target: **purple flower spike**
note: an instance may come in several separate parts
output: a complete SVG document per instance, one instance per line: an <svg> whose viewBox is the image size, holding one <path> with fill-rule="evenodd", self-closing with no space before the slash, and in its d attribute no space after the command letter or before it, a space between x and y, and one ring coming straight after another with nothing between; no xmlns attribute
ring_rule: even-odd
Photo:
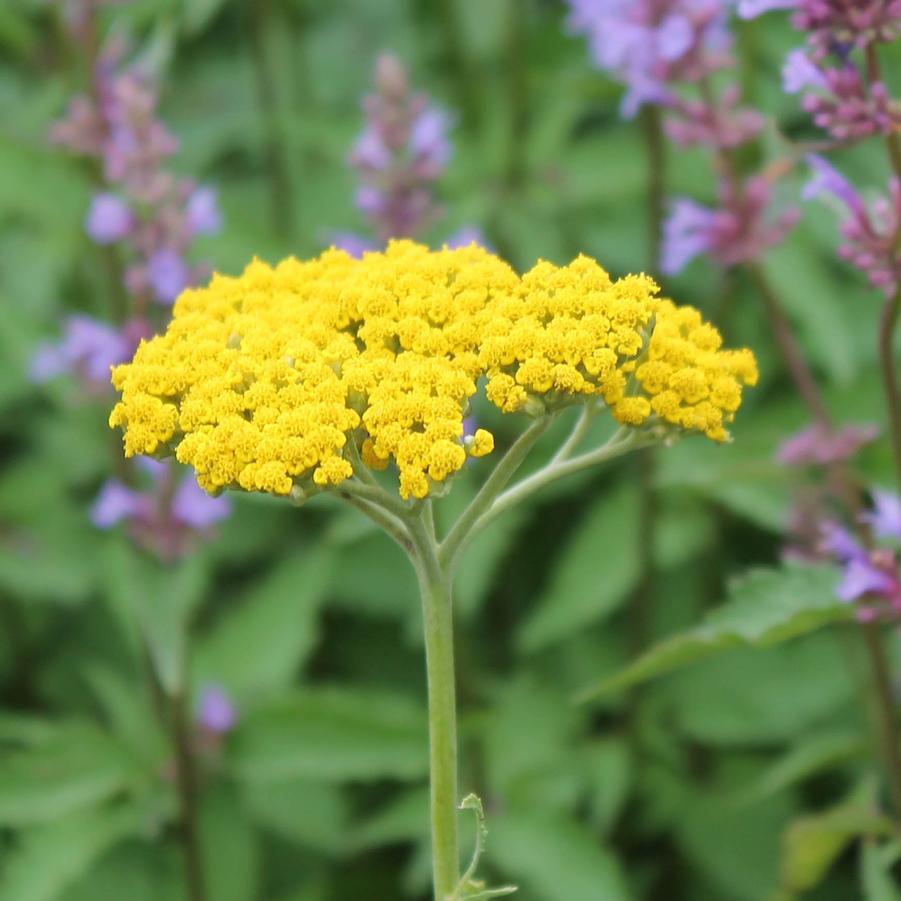
<svg viewBox="0 0 901 901"><path fill-rule="evenodd" d="M188 284L190 274L184 259L174 250L170 248L161 248L150 256L147 266L147 278L152 288L156 300L161 303L168 304L173 303Z"/></svg>
<svg viewBox="0 0 901 901"><path fill-rule="evenodd" d="M222 226L222 217L219 209L216 191L209 187L199 187L194 190L189 197L185 209L185 224L188 235L192 237L203 234L210 235L218 233Z"/></svg>
<svg viewBox="0 0 901 901"><path fill-rule="evenodd" d="M727 5L715 0L676 0L666 3L653 0L568 0L570 11L568 25L572 32L586 35L593 60L597 67L608 72L627 88L620 109L625 118L632 118L644 103L669 103L676 96L670 87L678 82L696 82L711 72L727 64L730 39L726 26Z"/></svg>
<svg viewBox="0 0 901 901"><path fill-rule="evenodd" d="M451 151L448 135L451 120L446 113L430 104L426 96L411 92L406 71L398 59L385 53L377 60L375 72L375 92L364 98L366 124L350 155L350 163L359 171L360 183L356 193L356 205L375 227L380 243L395 237L415 237L436 216L437 210L432 193L432 185L446 167Z"/></svg>
<svg viewBox="0 0 901 901"><path fill-rule="evenodd" d="M855 559L848 562L845 567L842 579L836 589L836 594L839 599L845 602L851 602L870 594L887 595L891 593L894 587L894 580L885 572L873 565L868 559Z"/></svg>
<svg viewBox="0 0 901 901"><path fill-rule="evenodd" d="M737 8L739 17L745 19L751 19L770 11L792 9L796 8L798 4L802 0L739 0Z"/></svg>
<svg viewBox="0 0 901 901"><path fill-rule="evenodd" d="M230 500L224 495L213 497L202 490L190 474L182 479L173 497L171 512L174 519L184 525L200 531L208 529L230 515L231 509Z"/></svg>
<svg viewBox="0 0 901 901"><path fill-rule="evenodd" d="M873 441L878 434L878 426L872 423L863 424L847 424L834 429L828 429L818 424L814 424L792 435L781 443L776 453L776 460L783 465L808 466L826 466L850 459L865 445Z"/></svg>
<svg viewBox="0 0 901 901"><path fill-rule="evenodd" d="M687 198L678 198L672 205L670 214L664 222L661 258L661 271L669 275L677 274L695 257L708 251L712 246L712 231L715 225L715 212Z"/></svg>
<svg viewBox="0 0 901 901"><path fill-rule="evenodd" d="M148 512L148 498L125 486L119 481L112 479L106 482L91 509L90 518L95 527L105 530L111 528L122 521L143 515Z"/></svg>
<svg viewBox="0 0 901 901"><path fill-rule="evenodd" d="M237 723L237 711L230 697L220 685L209 684L202 689L198 703L196 717L198 725L205 731L218 735L223 735L231 731Z"/></svg>
<svg viewBox="0 0 901 901"><path fill-rule="evenodd" d="M65 320L62 339L57 343L40 345L30 363L29 376L34 382L43 383L61 375L73 375L79 377L91 391L110 388L110 367L131 357L137 342L134 336L134 324L129 324L120 332L105 324L83 315L75 315Z"/></svg>
<svg viewBox="0 0 901 901"><path fill-rule="evenodd" d="M888 491L877 490L873 492L874 508L872 512L861 516L861 520L870 524L876 537L901 542L901 497Z"/></svg>
<svg viewBox="0 0 901 901"><path fill-rule="evenodd" d="M113 193L99 193L93 199L85 223L85 227L88 234L95 242L102 245L111 244L121 240L131 231L134 223L134 218L127 203Z"/></svg>
<svg viewBox="0 0 901 901"><path fill-rule="evenodd" d="M853 212L857 212L863 209L863 203L859 194L841 173L821 156L810 154L805 158L813 173L813 177L802 190L802 199L809 200L825 195L837 198Z"/></svg>
<svg viewBox="0 0 901 901"><path fill-rule="evenodd" d="M836 557L840 561L845 563L855 560L861 560L866 559L867 553L861 544L842 526L834 522L827 522L822 525L821 532L822 537L821 546L824 552Z"/></svg>
<svg viewBox="0 0 901 901"><path fill-rule="evenodd" d="M816 64L812 62L805 51L801 49L795 49L789 53L782 71L783 87L786 93L795 94L803 90L811 88L828 89L828 81Z"/></svg>

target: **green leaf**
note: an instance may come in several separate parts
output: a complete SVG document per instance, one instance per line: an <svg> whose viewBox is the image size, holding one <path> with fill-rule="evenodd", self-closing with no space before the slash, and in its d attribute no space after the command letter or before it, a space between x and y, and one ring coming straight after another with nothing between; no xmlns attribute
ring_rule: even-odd
<svg viewBox="0 0 901 901"><path fill-rule="evenodd" d="M865 901L901 901L901 892L897 883L890 873L893 860L897 858L899 847L897 841L881 846L869 839L863 843L861 859L861 876Z"/></svg>
<svg viewBox="0 0 901 901"><path fill-rule="evenodd" d="M64 898L67 888L83 874L110 848L127 836L138 831L141 817L133 807L82 811L65 816L43 825L31 828L21 833L14 848L6 854L0 885L0 901L53 901Z"/></svg>
<svg viewBox="0 0 901 901"><path fill-rule="evenodd" d="M661 642L618 673L583 691L580 698L587 699L598 694L628 687L695 662L730 648L746 646L765 647L811 632L827 624L852 618L853 611L834 597L835 572L832 568L788 565L778 569L756 569L731 585L727 602L709 615L700 626Z"/></svg>
<svg viewBox="0 0 901 901"><path fill-rule="evenodd" d="M517 809L489 818L490 840L485 857L513 882L522 885L525 897L539 901L560 901L564 899L584 899L588 901L625 901L630 897L618 861L596 836L573 820L548 812L532 809Z"/></svg>
<svg viewBox="0 0 901 901"><path fill-rule="evenodd" d="M260 580L243 592L237 602L223 613L208 632L196 642L194 675L197 680L221 683L239 698L248 698L288 686L315 645L318 637L318 616L332 559L321 547L282 560Z"/></svg>
<svg viewBox="0 0 901 901"><path fill-rule="evenodd" d="M858 837L879 837L892 835L894 828L891 820L876 809L868 796L873 793L866 787L849 800L825 811L797 819L790 825L783 838L782 877L783 888L788 892L806 891L817 886L846 847Z"/></svg>
<svg viewBox="0 0 901 901"><path fill-rule="evenodd" d="M742 799L749 803L765 798L782 791L820 772L832 769L849 760L854 759L867 752L867 744L862 736L854 733L831 731L804 738L768 768L748 790Z"/></svg>
<svg viewBox="0 0 901 901"><path fill-rule="evenodd" d="M400 697L367 690L321 688L282 696L271 700L245 717L230 744L230 762L242 778L265 781L285 781L304 778L331 781L391 778L420 778L427 772L427 720L425 712L419 705Z"/></svg>
<svg viewBox="0 0 901 901"><path fill-rule="evenodd" d="M142 773L133 757L115 740L87 724L73 723L57 729L48 740L25 751L11 751L0 755L0 824L16 826L53 820L104 800L141 780Z"/></svg>
<svg viewBox="0 0 901 901"><path fill-rule="evenodd" d="M323 854L337 855L347 844L349 831L347 803L341 786L314 780L296 780L298 781L273 783L254 781L241 783L242 802L250 818L259 826L295 844L309 847ZM427 818L428 800L426 795L421 811Z"/></svg>
<svg viewBox="0 0 901 901"><path fill-rule="evenodd" d="M253 901L260 897L258 883L261 870L260 851L257 836L239 803L237 794L233 788L219 784L204 794L200 810L199 828L208 896L219 901Z"/></svg>
<svg viewBox="0 0 901 901"><path fill-rule="evenodd" d="M622 482L616 489L602 494L575 529L569 542L552 563L550 582L517 633L517 645L521 651L531 654L604 619L622 603L636 583L639 574L637 489L633 482Z"/></svg>

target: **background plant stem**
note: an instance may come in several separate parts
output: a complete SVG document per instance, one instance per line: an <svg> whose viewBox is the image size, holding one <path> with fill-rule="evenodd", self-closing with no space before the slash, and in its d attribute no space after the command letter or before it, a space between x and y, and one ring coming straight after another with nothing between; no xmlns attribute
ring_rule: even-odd
<svg viewBox="0 0 901 901"><path fill-rule="evenodd" d="M270 0L256 0L250 7L249 32L259 105L263 125L264 143L264 157L269 186L271 215L274 229L283 239L290 240L294 233L296 225L293 204L293 194L283 136L281 119L279 114L276 81L271 65L271 52L269 33L273 26Z"/></svg>
<svg viewBox="0 0 901 901"><path fill-rule="evenodd" d="M897 486L901 490L901 391L899 387L893 351L894 334L901 309L901 291L896 291L892 296L886 299L880 316L879 339L879 358L889 422L889 430L893 453Z"/></svg>
<svg viewBox="0 0 901 901"><path fill-rule="evenodd" d="M179 803L180 827L185 863L185 872L190 901L207 901L202 855L197 824L198 791L194 757L192 745L190 709L183 689L171 697L172 734L175 754L176 784Z"/></svg>

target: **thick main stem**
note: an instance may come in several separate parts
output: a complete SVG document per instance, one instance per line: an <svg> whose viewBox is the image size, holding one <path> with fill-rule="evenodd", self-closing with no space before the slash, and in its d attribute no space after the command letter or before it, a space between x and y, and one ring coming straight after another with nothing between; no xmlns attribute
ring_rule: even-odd
<svg viewBox="0 0 901 901"><path fill-rule="evenodd" d="M901 388L899 388L898 375L893 354L893 342L895 330L901 310L901 291L897 291L886 300L880 316L879 343L880 368L886 400L889 428L896 474L896 485L901 491Z"/></svg>
<svg viewBox="0 0 901 901"><path fill-rule="evenodd" d="M410 523L415 545L414 556L421 594L426 651L429 719L430 795L434 893L435 901L445 901L453 895L459 882L459 857L457 827L457 747L456 700L451 581L438 562L435 544L423 515Z"/></svg>
<svg viewBox="0 0 901 901"><path fill-rule="evenodd" d="M184 855L186 882L191 901L206 901L207 897L197 822L197 804L198 798L195 765L191 744L190 721L187 702L182 691L171 700L172 731L175 756L176 783L179 805L179 825Z"/></svg>

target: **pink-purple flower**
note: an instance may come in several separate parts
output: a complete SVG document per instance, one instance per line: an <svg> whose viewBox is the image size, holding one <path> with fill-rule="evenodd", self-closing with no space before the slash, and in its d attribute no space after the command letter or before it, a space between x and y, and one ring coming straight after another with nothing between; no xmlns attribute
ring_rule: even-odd
<svg viewBox="0 0 901 901"><path fill-rule="evenodd" d="M901 235L901 183L895 178L890 179L888 195L875 197L868 205L844 176L822 157L810 154L807 159L814 176L803 190L802 197L807 200L817 197L835 198L845 209L846 215L840 227L844 242L838 249L839 256L865 272L871 284L890 297L901 283L901 247L898 240Z"/></svg>
<svg viewBox="0 0 901 901"><path fill-rule="evenodd" d="M177 559L192 547L197 536L207 533L217 523L229 515L231 506L226 496L212 497L200 488L190 473L179 478L177 467L142 456L136 462L138 469L144 474L148 487L141 489L134 488L117 479L110 479L104 485L91 510L91 520L98 529L109 529L123 522L127 525L129 533L136 543L165 560Z"/></svg>
<svg viewBox="0 0 901 901"><path fill-rule="evenodd" d="M424 95L410 90L406 71L398 59L385 53L377 61L375 75L375 91L363 100L366 124L350 155L350 164L359 172L360 184L356 193L356 205L371 222L381 243L393 237L415 236L436 217L438 210L433 194L433 185L445 169L451 152L448 134L451 122L447 113L432 105Z"/></svg>
<svg viewBox="0 0 901 901"><path fill-rule="evenodd" d="M211 683L204 686L201 691L196 708L196 721L203 733L218 737L226 734L234 728L237 722L237 710L233 701L223 687L217 684Z"/></svg>
<svg viewBox="0 0 901 901"><path fill-rule="evenodd" d="M879 431L878 427L875 423L847 424L836 427L828 427L818 423L809 426L785 439L776 451L776 460L783 465L802 466L828 466L848 460L857 454L861 448L875 440Z"/></svg>
<svg viewBox="0 0 901 901"><path fill-rule="evenodd" d="M85 221L88 234L99 244L121 244L127 263L124 275L126 289L138 299L170 304L182 290L204 276L206 267L189 264L190 245L196 236L215 233L222 226L215 190L175 176L167 167L167 161L176 151L178 143L156 116L158 97L153 81L140 65L123 63L124 49L120 43L112 42L102 52L95 67L92 96L78 96L71 101L65 117L53 126L51 137L72 152L97 159L108 187L95 196Z"/></svg>
<svg viewBox="0 0 901 901"><path fill-rule="evenodd" d="M150 329L146 321L140 319L132 320L119 329L85 315L74 315L65 320L60 341L40 344L29 363L29 376L35 383L44 383L59 376L75 376L92 392L110 390L110 370L112 366L130 359L141 338L149 337Z"/></svg>
<svg viewBox="0 0 901 901"><path fill-rule="evenodd" d="M676 198L664 223L661 256L661 270L666 274L676 274L694 257L705 253L722 266L732 266L759 258L766 249L778 243L795 224L799 214L795 208L788 208L774 217L769 214L772 191L771 183L762 176L755 176L738 185L725 180L721 187L721 204L714 210L687 198Z"/></svg>
<svg viewBox="0 0 901 901"><path fill-rule="evenodd" d="M901 615L901 583L899 579L897 555L891 550L881 547L873 549L867 548L838 523L828 522L822 526L821 549L838 561L842 568L842 577L835 594L843 602L856 604L858 618L863 621L871 621L877 619L898 619ZM886 535L896 541L901 540L901 531L892 527ZM881 514L877 512L864 517L870 519Z"/></svg>
<svg viewBox="0 0 901 901"><path fill-rule="evenodd" d="M570 12L567 22L571 32L587 36L591 56L596 66L612 75L627 88L621 106L622 115L631 118L644 103L664 104L674 96L672 89L675 83L694 82L728 63L730 37L726 27L727 5L717 0L568 0Z"/></svg>

